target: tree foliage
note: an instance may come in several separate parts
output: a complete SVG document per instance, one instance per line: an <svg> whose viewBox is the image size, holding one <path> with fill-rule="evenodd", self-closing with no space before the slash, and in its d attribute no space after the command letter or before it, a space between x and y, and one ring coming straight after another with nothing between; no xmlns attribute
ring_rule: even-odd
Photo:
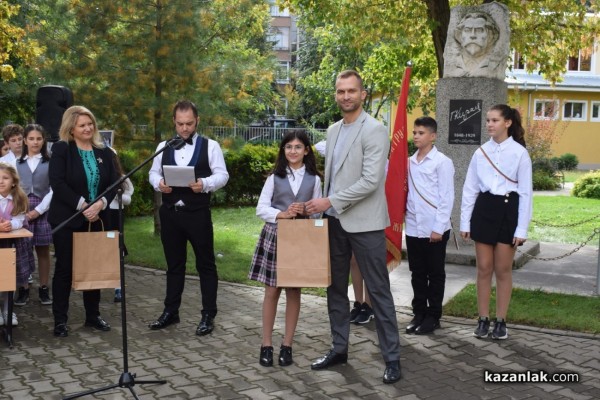
<svg viewBox="0 0 600 400"><path fill-rule="evenodd" d="M269 19L266 3L258 0L223 0L201 1L165 0L135 0L124 2L108 0L40 0L30 11L31 18L42 18L39 40L43 40L48 49L43 60L48 81L72 88L76 102L86 105L96 114L104 126L118 129L118 138L162 140L173 131L170 110L177 99L188 98L195 101L201 112L201 124L223 124L234 119L248 121L267 110L277 99L271 86L275 64L263 35Z"/></svg>
<svg viewBox="0 0 600 400"><path fill-rule="evenodd" d="M279 96L273 86L276 61L265 34L270 19L267 3L262 0L133 0L129 1L97 0L39 0L35 2L23 2L24 23L38 28L33 33L46 49L39 61L45 84L62 85L71 88L76 103L87 106L94 112L102 129L116 129L116 147L155 149L153 144L173 135L172 106L178 99L187 98L195 102L200 112L200 127L212 124L233 124L235 120L249 122L264 115L279 102ZM161 196L155 195L155 232L159 232L158 208Z"/></svg>
<svg viewBox="0 0 600 400"><path fill-rule="evenodd" d="M26 29L13 23L18 17L20 6L11 4L5 0L0 3L0 81L6 81L16 78L15 65L21 64L27 66L31 66L35 64L36 58L42 50L36 41L28 39Z"/></svg>
<svg viewBox="0 0 600 400"><path fill-rule="evenodd" d="M21 9L19 5L4 1L0 1L0 123L9 119L15 122L22 123L27 122L27 117L33 110L31 91L31 87L37 83L39 78L39 69L36 68L37 60L43 49L38 42L30 37L32 26L23 23Z"/></svg>
<svg viewBox="0 0 600 400"><path fill-rule="evenodd" d="M377 116L383 106L398 95L399 84L408 61L418 62L424 67L414 71L412 82L413 90L428 94L427 99L433 87L425 80L432 72L430 66L435 64L431 44L428 40L428 24L426 15L414 15L413 25L420 27L422 34L419 40L408 41L400 31L394 40L370 40L360 32L361 24L340 23L336 20L320 20L311 12L300 12L300 22L304 32L305 41L298 51L298 71L297 89L302 100L302 114L311 125L326 126L337 116L338 111L334 101L333 88L336 74L344 69L352 68L361 72L368 94L364 107L367 111ZM369 15L376 23L385 20L386 10L376 8L365 2L352 11L354 15ZM318 2L319 9L326 15L337 13L343 14L344 10L339 1ZM431 108L431 102L423 101L422 105L426 108ZM286 2L289 6L293 2Z"/></svg>
<svg viewBox="0 0 600 400"><path fill-rule="evenodd" d="M318 42L315 62L312 69L300 75L298 83L299 90L309 87L329 87L330 93L333 84L331 73L347 67L357 68L364 76L369 88L385 96L396 96L406 61L413 61L413 75L411 86L419 105L427 109L432 106L435 83L443 74L443 54L451 7L458 5L470 6L490 2L473 0L452 1L446 0L379 0L281 0L280 3L299 15L303 26ZM591 47L600 32L598 18L586 16L587 12L598 12L598 1L577 1L549 0L539 1L503 0L510 12L511 46L525 58L527 72L537 71L552 83L559 82L566 69L568 56L577 55L579 50ZM323 102L325 110L331 104ZM306 101L318 103L317 98Z"/></svg>

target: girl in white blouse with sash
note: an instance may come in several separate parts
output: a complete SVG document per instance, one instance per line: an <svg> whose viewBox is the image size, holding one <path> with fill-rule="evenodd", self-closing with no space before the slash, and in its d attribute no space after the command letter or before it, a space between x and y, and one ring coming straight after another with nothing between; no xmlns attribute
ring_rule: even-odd
<svg viewBox="0 0 600 400"><path fill-rule="evenodd" d="M472 239L475 243L477 266L477 292L479 319L474 335L479 338L487 337L490 328L489 309L492 275L496 277L496 321L491 335L492 339L506 339L508 335L505 322L512 291L512 264L516 249L526 241L528 228L532 213L532 167L531 160L525 147L524 134L519 111L502 104L493 106L487 113L486 126L491 139L475 151L469 166L465 180L462 197L460 230L463 239Z"/></svg>

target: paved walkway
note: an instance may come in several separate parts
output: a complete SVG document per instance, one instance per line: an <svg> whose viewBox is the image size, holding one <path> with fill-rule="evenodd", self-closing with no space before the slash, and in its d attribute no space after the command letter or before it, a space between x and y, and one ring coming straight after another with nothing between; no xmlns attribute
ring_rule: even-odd
<svg viewBox="0 0 600 400"><path fill-rule="evenodd" d="M405 301L408 297L406 267L402 264L392 275L398 319L401 332L403 380L393 386L381 383L384 365L377 345L378 341L373 322L365 326L352 326L349 362L326 371L310 371L311 362L326 352L330 343L326 298L303 295L301 315L294 347L294 366L265 368L258 365L261 325L262 288L223 283L219 287L219 312L214 333L204 338L194 334L199 318L199 286L196 277L188 278L181 311L182 323L160 331L148 331L147 324L161 312L165 277L163 272L127 266L127 291L128 371L137 375L137 381L163 379L168 382L163 385L135 385L133 389L141 399L443 399L599 399L600 393L600 336L509 325L510 339L499 342L472 338L473 320L443 317L441 329L431 336L404 335L403 330L411 317ZM58 399L68 395L117 383L123 371L123 349L120 306L112 303L112 291L106 289L101 306L102 315L113 325L113 331L98 334L84 327L81 293L73 293L70 314L70 337L60 339L52 336L53 321L50 307L40 305L34 292L28 305L17 309L20 324L14 331L15 348L9 349L0 343L0 399ZM579 383L484 383L484 370L500 372L521 371L571 372L578 374ZM475 270L470 267L449 266L449 289L460 279L472 280ZM87 397L101 399L134 399L128 388L117 388ZM274 342L280 344L284 321L280 312L276 322ZM528 280L544 271L515 270L515 282L522 274ZM580 277L578 285L586 285L587 277ZM552 280L556 283L567 278L561 276ZM588 257L593 266L596 259Z"/></svg>

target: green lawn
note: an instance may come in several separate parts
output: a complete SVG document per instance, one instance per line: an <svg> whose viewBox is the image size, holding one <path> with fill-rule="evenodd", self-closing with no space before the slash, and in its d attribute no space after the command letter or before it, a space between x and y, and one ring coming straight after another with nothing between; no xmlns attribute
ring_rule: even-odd
<svg viewBox="0 0 600 400"><path fill-rule="evenodd" d="M568 330L593 333L600 333L600 298L544 292L540 290L527 290L514 288L507 318L508 323L529 325L543 328ZM477 310L476 289L474 284L469 284L444 306L444 314L460 317L477 318ZM494 318L495 300L495 289L493 289L490 304L491 313L490 318Z"/></svg>
<svg viewBox="0 0 600 400"><path fill-rule="evenodd" d="M256 242L264 223L255 214L255 207L239 207L237 208L216 208L212 209L215 238L215 250L221 280L240 283L254 284L246 278ZM551 223L557 225L568 224L590 218L600 213L600 200L585 199L563 196L534 196L534 220L530 229L530 239L540 241L566 243L579 243L589 237L595 227L600 226L600 219L596 218L592 221L572 228L555 228L543 226L543 224ZM129 253L126 262L131 264L166 269L160 237L153 235L153 217L126 218L125 225L125 240ZM188 261L187 268L189 273L195 273L194 257L190 246L188 246Z"/></svg>
<svg viewBox="0 0 600 400"><path fill-rule="evenodd" d="M259 218L255 216L255 208L251 207L237 208L213 208L212 213L215 241L215 251L220 279L225 281L250 284L252 282L246 279L255 246L263 224ZM125 220L125 240L129 254L125 262L131 264L166 269L162 245L159 237L153 234L153 217L138 217ZM196 274L194 253L188 243L188 253L187 272Z"/></svg>
<svg viewBox="0 0 600 400"><path fill-rule="evenodd" d="M590 171L584 170L571 170L569 171L563 171L565 179L565 182L574 182L581 177L589 172Z"/></svg>
<svg viewBox="0 0 600 400"><path fill-rule="evenodd" d="M533 217L529 232L529 239L537 241L565 243L580 243L588 239L593 232L595 228L600 227L600 200L579 198L568 196L534 196ZM572 227L552 227L547 225L573 225L577 225ZM592 245L598 245L598 239L596 238ZM588 222L579 223L588 220Z"/></svg>
<svg viewBox="0 0 600 400"><path fill-rule="evenodd" d="M539 291L515 290L509 316L510 322L536 326L600 333L600 299L556 294L548 295ZM248 280L247 276L254 249L263 224L261 220L255 216L255 207L240 207L236 208L216 208L212 210L215 239L215 249L220 280L258 286L263 284ZM543 226L548 223L559 225L569 224L593 217L600 213L600 200L582 199L565 196L534 196L534 215L530 230L530 239L540 241L566 243L579 243L587 238L600 223L599 218L572 228L555 228ZM159 237L153 234L153 217L127 218L125 225L125 240L129 253L126 259L127 263L166 270L162 245ZM445 314L467 317L475 317L474 313L477 309L474 288L467 288L446 306ZM189 274L196 274L193 253L189 244L187 270ZM325 289L303 289L307 293L324 295ZM590 244L597 245L597 238Z"/></svg>

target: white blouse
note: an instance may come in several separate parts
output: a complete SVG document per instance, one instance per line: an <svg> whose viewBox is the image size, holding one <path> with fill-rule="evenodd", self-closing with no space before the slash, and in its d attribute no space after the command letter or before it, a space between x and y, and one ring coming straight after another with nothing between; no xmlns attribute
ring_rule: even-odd
<svg viewBox="0 0 600 400"><path fill-rule="evenodd" d="M25 219L25 215L26 214L22 213L21 214L14 216L11 217L11 224L12 230L16 230L22 228ZM9 193L7 197L0 195L0 209L3 213L5 211L7 206L8 206L8 201L13 199L12 195L10 194Z"/></svg>
<svg viewBox="0 0 600 400"><path fill-rule="evenodd" d="M476 150L469 165L463 188L461 211L461 217L460 232L470 232L470 221L476 199L481 192L489 192L495 195L505 195L511 192L516 192L519 196L518 221L514 237L527 238L527 233L532 214L532 165L530 157L526 149L510 136L501 143L497 143L492 139L481 146L497 168L505 175L518 183L510 182L492 166L480 149Z"/></svg>

